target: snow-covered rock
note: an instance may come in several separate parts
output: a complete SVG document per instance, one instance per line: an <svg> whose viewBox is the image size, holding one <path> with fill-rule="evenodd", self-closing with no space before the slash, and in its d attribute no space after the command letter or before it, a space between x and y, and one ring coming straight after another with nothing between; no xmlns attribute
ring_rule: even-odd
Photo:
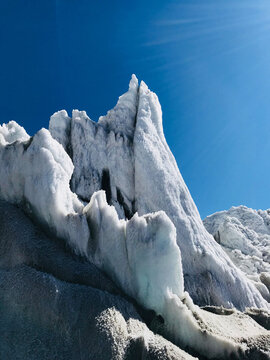
<svg viewBox="0 0 270 360"><path fill-rule="evenodd" d="M261 293L264 298L270 301L270 211L255 210L242 206L237 207L233 207L229 210L216 213L207 217L204 221L204 224L209 233L213 235L215 239L222 247L237 267L241 269L246 275L255 285Z"/></svg>

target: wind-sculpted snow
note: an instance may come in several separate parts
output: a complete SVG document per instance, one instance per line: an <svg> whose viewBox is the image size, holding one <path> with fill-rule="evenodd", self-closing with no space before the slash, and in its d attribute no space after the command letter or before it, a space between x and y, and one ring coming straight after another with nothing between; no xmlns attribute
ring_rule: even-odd
<svg viewBox="0 0 270 360"><path fill-rule="evenodd" d="M227 358L234 355L247 353L250 349L246 344L248 336L269 336L254 321L255 333L243 332L244 339L235 339L227 333L221 333L224 322L222 316L215 320L216 326L212 330L209 316L195 305L188 293L184 292L184 286L198 303L211 303L237 307L241 309L247 307L268 307L267 303L253 284L233 264L227 255L204 228L195 205L181 176L163 135L161 109L156 95L151 92L143 82L138 88L137 79L133 77L128 92L120 98L115 108L96 124L89 119L85 112L73 111L72 119L63 111L57 113L50 119L50 131L43 129L30 139L15 122L2 127L4 135L0 139L0 195L3 199L19 205L48 231L67 242L77 254L81 255L107 274L125 293L147 309L153 310L164 319L165 335L181 346L191 348L196 352L210 358ZM127 124L126 132L123 125L126 120Z"/></svg>
<svg viewBox="0 0 270 360"><path fill-rule="evenodd" d="M252 280L258 289L265 298L270 302L270 214L269 210L264 211L260 210L257 211L243 206L233 207L229 210L220 212L207 217L204 221L204 224L209 233L213 235L215 239L223 248L237 267L243 271L250 280Z"/></svg>
<svg viewBox="0 0 270 360"><path fill-rule="evenodd" d="M120 97L116 107L96 123L90 120L85 112L73 111L72 118L68 121L66 113L60 112L62 119L58 121L59 112L52 116L50 123L50 129L52 136L61 141L64 147L69 143L74 169L71 183L72 189L85 202L89 202L94 192L101 189L105 190L108 203L114 206L120 218L130 218L136 211L141 215L162 210L166 213L175 225L177 234L177 243L182 253L183 270L185 281L185 287L195 302L201 305L212 304L231 306L243 309L247 306L253 306L264 307L268 306L252 282L247 279L234 265L230 259L204 228L197 209L185 184L178 169L176 162L165 140L162 124L162 112L157 96L147 88L145 83L138 84L137 79L133 76L129 87L129 91ZM65 121L66 127L63 131L63 135L59 134L59 130ZM65 139L70 132L70 140Z"/></svg>

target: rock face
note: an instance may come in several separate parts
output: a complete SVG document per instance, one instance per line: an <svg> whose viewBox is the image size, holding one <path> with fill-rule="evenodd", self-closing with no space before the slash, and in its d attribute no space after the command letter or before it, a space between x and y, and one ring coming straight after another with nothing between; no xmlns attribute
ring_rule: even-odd
<svg viewBox="0 0 270 360"><path fill-rule="evenodd" d="M59 358L67 358L66 348L71 358L100 358L102 343L105 348L103 358L143 358L184 358L189 356L165 340L154 335L146 326L134 307L144 316L148 312L155 314L148 325L182 348L208 358L250 358L254 355L267 354L267 347L257 345L269 341L269 332L248 316L233 310L231 318L223 314L210 314L194 304L234 306L241 310L247 307L268 309L269 304L256 287L233 263L221 247L206 230L165 140L162 127L162 115L157 96L133 76L127 93L121 96L115 108L94 124L85 113L74 110L71 119L64 110L51 117L49 130L42 129L31 139L18 124L12 122L0 128L0 198L18 206L48 235L33 230L33 225L26 217L19 221L15 208L6 203L0 203L0 224L3 230L0 235L0 250L1 292L3 307L2 326L12 335L14 319L19 335L28 334L21 342L17 339L17 352L24 343L29 354L36 341L36 332L41 331L42 347L34 346L34 353L45 359L53 356L47 354L42 344L52 342L52 333L58 341L51 348ZM2 354L12 355L10 334L2 347ZM34 309L35 300L42 316L38 317Z"/></svg>
<svg viewBox="0 0 270 360"><path fill-rule="evenodd" d="M222 247L237 267L241 269L246 275L255 285L267 301L270 301L270 211L255 210L242 206L237 207L233 207L229 210L216 213L208 217L204 220L204 224L209 233L213 235L215 239Z"/></svg>

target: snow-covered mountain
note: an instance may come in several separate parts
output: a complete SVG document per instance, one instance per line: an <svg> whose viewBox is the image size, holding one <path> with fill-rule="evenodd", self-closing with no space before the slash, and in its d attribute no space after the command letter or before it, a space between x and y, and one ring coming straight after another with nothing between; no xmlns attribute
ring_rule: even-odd
<svg viewBox="0 0 270 360"><path fill-rule="evenodd" d="M228 314L219 309L218 314L200 309L197 305L211 305L233 307L242 310L248 307L265 309L264 317L268 318L267 311L270 307L268 300L255 283L238 268L223 249L206 230L164 137L162 123L162 112L157 96L149 90L143 81L139 86L137 78L133 75L127 92L119 98L117 105L96 123L90 120L84 111L74 110L71 117L63 110L54 114L50 119L49 130L43 129L30 138L23 128L13 121L0 127L0 196L3 200L20 207L46 235L38 235L33 242L34 230L22 232L23 246L14 234L11 220L3 215L2 227L6 229L0 236L2 249L0 265L2 270L9 270L2 277L3 286L10 297L13 293L6 289L14 277L18 277L28 284L29 290L34 283L42 288L42 294L51 288L50 282L56 276L56 289L51 298L52 311L57 315L59 311L59 302L63 301L76 313L74 299L69 299L68 292L77 291L60 281L69 281L76 273L79 294L81 287L94 285L102 291L117 292L139 306L144 315L151 310L155 315L150 327L178 345L192 352L210 358L227 358L233 356L250 357L253 353L266 355L268 351L269 332L248 316L232 309ZM149 349L156 341L151 331L146 337L143 325L127 325L125 321L119 326L119 316L109 312L111 317L101 320L101 329L114 334L119 330L122 335L115 335L116 355L107 358L120 359L127 355L133 338L129 333L140 334L143 349ZM51 245L54 241L63 243L78 257L76 261L67 260L60 249ZM83 317L87 308L85 294L80 299L85 305L77 308L78 316ZM77 330L79 324L63 314L66 326ZM13 208L7 207L14 216L14 226L24 228L24 220L17 222L17 214ZM89 326L97 337L97 323L81 328L86 337ZM31 276L32 271L45 272L43 280L35 273L32 285ZM84 347L85 358L97 358ZM120 304L119 313L127 319L127 313ZM14 287L24 297L23 290L15 281ZM110 299L106 309L110 309L116 299ZM175 358L184 358L188 354L180 353ZM112 347L113 341L107 340L107 346ZM104 295L100 296L99 301L104 303ZM90 290L89 297L97 297ZM12 308L7 310L14 316ZM46 243L49 248L46 256ZM135 342L137 352L139 344ZM134 333L134 326L139 328ZM53 258L60 267L55 265ZM87 275L83 276L84 268ZM117 319L113 325L115 315Z"/></svg>

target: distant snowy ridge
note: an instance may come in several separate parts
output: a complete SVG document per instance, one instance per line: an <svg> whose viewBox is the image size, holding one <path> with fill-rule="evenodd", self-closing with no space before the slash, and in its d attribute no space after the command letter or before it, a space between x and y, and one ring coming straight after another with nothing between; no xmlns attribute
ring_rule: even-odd
<svg viewBox="0 0 270 360"><path fill-rule="evenodd" d="M216 213L207 217L204 221L204 225L209 232L222 247L229 256L236 266L240 268L255 285L267 301L270 301L270 210L255 210L242 206L238 207L233 207L229 210Z"/></svg>
<svg viewBox="0 0 270 360"><path fill-rule="evenodd" d="M151 92L143 82L138 86L137 79L133 75L129 91L120 98L115 108L97 123L92 122L84 112L74 111L71 119L64 111L54 114L50 123L50 131L42 129L31 139L15 121L0 128L0 196L7 201L20 205L53 233L66 240L77 253L86 257L107 274L127 293L148 309L154 310L164 318L167 334L179 344L192 348L208 357L225 357L229 354L245 351L246 345L222 331L223 324L222 315L217 322L214 315L210 315L199 309L184 290L183 271L185 279L185 287L196 302L203 304L209 303L235 307L242 309L249 306L267 308L269 304L246 276L235 267L227 255L204 228L195 205L182 178L164 137L162 126L162 115L157 96ZM265 333L262 329L249 319L252 323L253 333L238 327L246 337ZM242 323L235 313L236 322ZM127 129L123 125L126 121Z"/></svg>

